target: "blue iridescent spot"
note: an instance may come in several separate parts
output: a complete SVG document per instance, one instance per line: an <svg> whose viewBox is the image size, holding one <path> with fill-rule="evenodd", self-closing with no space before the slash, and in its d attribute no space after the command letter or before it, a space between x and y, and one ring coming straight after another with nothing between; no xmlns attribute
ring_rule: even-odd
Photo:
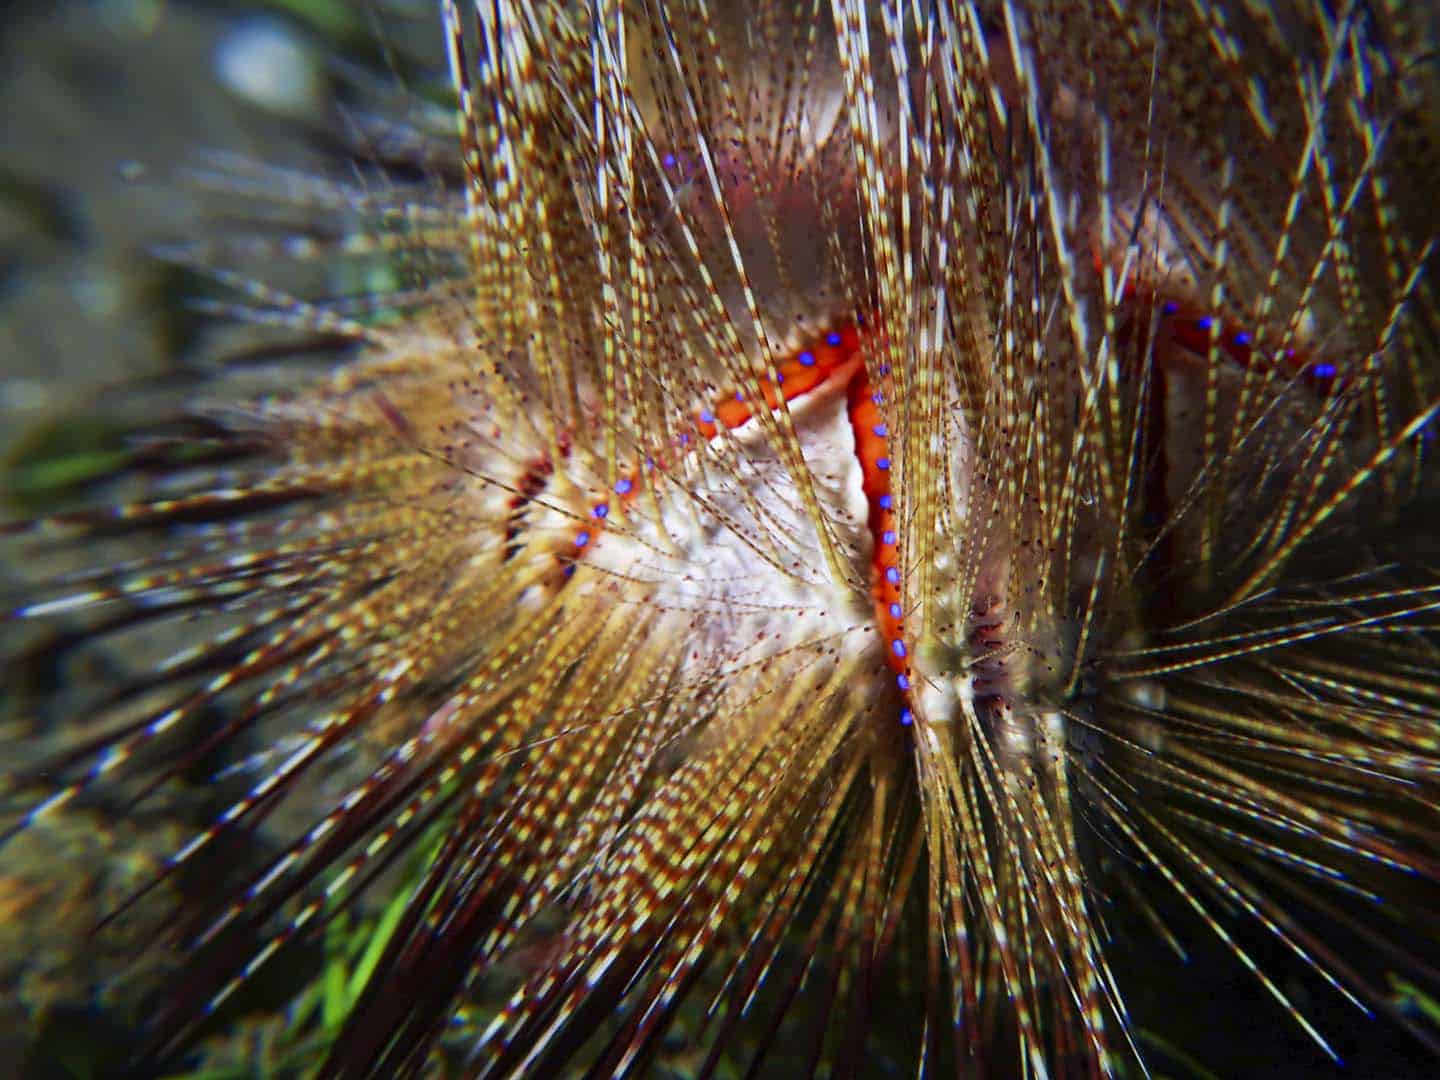
<svg viewBox="0 0 1440 1080"><path fill-rule="evenodd" d="M1162 314L1167 316L1174 315L1179 309L1178 303L1171 301L1173 302L1166 302L1162 307Z"/></svg>
<svg viewBox="0 0 1440 1080"><path fill-rule="evenodd" d="M662 159L662 164L667 168L674 168L677 163L677 157L672 153L666 153Z"/></svg>
<svg viewBox="0 0 1440 1080"><path fill-rule="evenodd" d="M614 490L617 494L624 495L630 493L633 488L633 484L631 480L627 478L621 478L614 486Z"/></svg>
<svg viewBox="0 0 1440 1080"><path fill-rule="evenodd" d="M895 656L899 658L903 658L907 655L907 651L903 641L899 639L892 640L892 650Z"/></svg>
<svg viewBox="0 0 1440 1080"><path fill-rule="evenodd" d="M886 530L882 536L882 543L889 545L894 545L897 541L896 533L892 530Z"/></svg>
<svg viewBox="0 0 1440 1080"><path fill-rule="evenodd" d="M903 674L897 675L897 686L902 691L908 691L910 687L910 682L907 676Z"/></svg>
<svg viewBox="0 0 1440 1080"><path fill-rule="evenodd" d="M1248 333L1242 331L1236 333L1234 337L1234 341L1237 346L1244 347L1250 345L1252 339Z"/></svg>
<svg viewBox="0 0 1440 1080"><path fill-rule="evenodd" d="M583 547L590 541L590 535L588 531L583 531L575 536L574 544L578 548Z"/></svg>
<svg viewBox="0 0 1440 1080"><path fill-rule="evenodd" d="M913 713L908 709L902 709L900 716L900 723L904 726L911 726L913 722Z"/></svg>
<svg viewBox="0 0 1440 1080"><path fill-rule="evenodd" d="M826 337L827 344L833 347L837 347L841 345L843 339L841 333L831 331Z"/></svg>
<svg viewBox="0 0 1440 1080"><path fill-rule="evenodd" d="M900 575L898 569L894 566L886 568L885 575L887 581L892 584L899 584L900 580Z"/></svg>
<svg viewBox="0 0 1440 1080"><path fill-rule="evenodd" d="M815 362L815 357L813 352L807 350L800 353L798 358L801 365L806 367L813 366Z"/></svg>
<svg viewBox="0 0 1440 1080"><path fill-rule="evenodd" d="M889 614L894 618L898 619L902 617L903 613L903 609L899 603L892 603L889 607Z"/></svg>
<svg viewBox="0 0 1440 1080"><path fill-rule="evenodd" d="M876 463L877 468L882 471L888 471L891 463L889 458L879 458Z"/></svg>
<svg viewBox="0 0 1440 1080"><path fill-rule="evenodd" d="M893 497L889 494L882 494L877 501L881 509L888 510L892 509L893 505Z"/></svg>
<svg viewBox="0 0 1440 1080"><path fill-rule="evenodd" d="M688 433L682 433L679 437L678 441L680 445L687 445L690 441L690 437Z"/></svg>
<svg viewBox="0 0 1440 1080"><path fill-rule="evenodd" d="M743 402L744 400L743 392L737 391L735 395L735 400L738 402Z"/></svg>
<svg viewBox="0 0 1440 1080"><path fill-rule="evenodd" d="M563 570L563 577L567 579L574 575L575 569L575 565L572 563L566 565Z"/></svg>
<svg viewBox="0 0 1440 1080"><path fill-rule="evenodd" d="M608 504L600 503L595 506L592 511L594 517L598 519L605 519L608 515L609 509Z"/></svg>
<svg viewBox="0 0 1440 1080"><path fill-rule="evenodd" d="M888 437L888 427L884 424L879 424L872 429L875 436L883 439Z"/></svg>
<svg viewBox="0 0 1440 1080"><path fill-rule="evenodd" d="M882 364L878 369L878 374L883 377L888 375L891 371L889 364Z"/></svg>
<svg viewBox="0 0 1440 1080"><path fill-rule="evenodd" d="M1328 379L1334 377L1337 371L1336 365L1329 363L1319 363L1314 366L1313 373L1316 377Z"/></svg>
<svg viewBox="0 0 1440 1080"><path fill-rule="evenodd" d="M710 424L714 422L714 415L708 410L701 410L699 417L702 423Z"/></svg>
<svg viewBox="0 0 1440 1080"><path fill-rule="evenodd" d="M873 404L879 406L883 404L883 395L877 392L873 394L871 399Z"/></svg>
<svg viewBox="0 0 1440 1080"><path fill-rule="evenodd" d="M1203 332L1208 332L1212 327L1214 323L1214 319L1210 316L1204 316L1196 321L1197 328Z"/></svg>

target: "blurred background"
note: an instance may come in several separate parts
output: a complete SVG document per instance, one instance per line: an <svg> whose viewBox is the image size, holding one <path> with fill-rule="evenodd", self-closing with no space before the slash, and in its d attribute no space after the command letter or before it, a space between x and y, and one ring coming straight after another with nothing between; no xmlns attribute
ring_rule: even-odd
<svg viewBox="0 0 1440 1080"><path fill-rule="evenodd" d="M428 0L16 0L0 13L0 381L0 522L51 511L84 498L88 482L112 469L127 428L144 414L150 386L174 400L211 352L211 323L189 304L207 284L152 255L158 246L196 240L225 216L225 207L189 178L220 152L300 170L344 167L333 128L343 124L358 84L371 83L380 94L397 85L374 29L383 22L387 39L435 54L434 7ZM98 1077L123 1075L145 1002L171 971L173 958L157 950L137 967L132 959L172 895L95 935L97 921L145 882L190 831L166 806L134 814L97 808L58 815L7 845L0 860L0 1077ZM11 769L43 752L64 711L63 683L89 678L102 685L131 658L111 653L97 671L45 670L43 638L0 685L0 752ZM245 1029L235 1047L194 1063L208 1076L280 1076L260 1029ZM26 570L0 552L0 598L20 594ZM39 712L17 698L17 685L60 704Z"/></svg>

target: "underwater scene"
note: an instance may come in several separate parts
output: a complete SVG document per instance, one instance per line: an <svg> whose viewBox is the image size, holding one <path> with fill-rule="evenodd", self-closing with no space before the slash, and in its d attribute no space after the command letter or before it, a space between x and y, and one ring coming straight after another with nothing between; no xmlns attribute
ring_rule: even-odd
<svg viewBox="0 0 1440 1080"><path fill-rule="evenodd" d="M1440 7L1389 0L29 0L0 14L0 1072L23 1078L792 1077L1420 1078L1440 1065Z"/></svg>

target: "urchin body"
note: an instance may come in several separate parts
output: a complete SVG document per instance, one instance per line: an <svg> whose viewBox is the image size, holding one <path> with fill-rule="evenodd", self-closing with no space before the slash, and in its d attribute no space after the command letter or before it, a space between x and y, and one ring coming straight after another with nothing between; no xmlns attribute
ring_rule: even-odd
<svg viewBox="0 0 1440 1080"><path fill-rule="evenodd" d="M90 617L94 634L172 618L198 641L164 663L140 720L102 703L72 752L23 782L51 786L18 829L106 786L158 750L163 781L224 740L285 731L284 751L165 864L165 877L266 820L331 761L366 746L370 771L266 855L183 939L208 951L156 1019L155 1054L182 1047L274 957L357 901L399 853L433 844L382 962L328 1051L330 1073L418 1073L457 1006L518 956L530 960L466 1048L471 1072L639 1071L696 996L707 999L706 1070L732 1055L761 1064L788 1018L811 1007L812 1057L859 1061L877 999L903 993L918 1004L887 1051L962 1074L987 1062L1110 1073L1134 1036L1103 916L1121 891L1172 945L1177 910L1325 1052L1331 1047L1235 920L1350 1000L1387 1007L1377 975L1330 947L1317 925L1388 938L1352 912L1407 875L1433 891L1434 698L1433 565L1391 556L1385 517L1418 496L1437 377L1424 216L1382 137L1424 91L1375 24L1300 5L1278 22L1240 4L1228 14L1076 12L1083 33L1017 3L968 6L930 20L838 3L827 18L776 4L735 12L487 6L469 29L445 2L462 189L455 197L269 179L258 194L349 214L343 247L389 253L421 279L384 320L353 319L347 303L306 304L229 275L261 307L241 313L356 343L342 367L240 408L219 407L225 455L214 468L178 457L154 498L38 523L36 532L104 541L119 527L151 545L145 557L55 582L16 611L20 618ZM1265 78L1280 56L1301 78Z"/></svg>

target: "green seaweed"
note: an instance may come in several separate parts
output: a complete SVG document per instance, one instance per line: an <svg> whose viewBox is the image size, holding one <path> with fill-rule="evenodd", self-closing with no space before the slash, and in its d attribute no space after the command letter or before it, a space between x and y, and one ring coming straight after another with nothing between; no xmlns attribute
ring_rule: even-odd
<svg viewBox="0 0 1440 1080"><path fill-rule="evenodd" d="M357 917L344 910L333 909L326 920L322 962L316 977L299 990L281 1016L266 1016L247 1026L241 1037L263 1044L263 1053L249 1055L244 1062L208 1062L191 1071L171 1074L166 1080L266 1080L310 1073L323 1060L361 996L443 840L449 822L435 824L404 866L402 882L386 906ZM210 1057L222 1056L224 1049L216 1049Z"/></svg>
<svg viewBox="0 0 1440 1080"><path fill-rule="evenodd" d="M1397 1006L1403 1010L1422 1014L1433 1023L1440 1024L1440 1001L1425 992L1415 984L1391 972L1388 977L1391 989Z"/></svg>
<svg viewBox="0 0 1440 1080"><path fill-rule="evenodd" d="M264 0L268 6L305 24L331 40L343 44L353 43L359 40L370 40L364 18L354 5L336 0Z"/></svg>
<svg viewBox="0 0 1440 1080"><path fill-rule="evenodd" d="M37 426L21 439L0 462L0 495L12 507L26 513L44 512L89 485L112 475L129 461L131 455L122 442L127 429L98 412L82 412L61 416Z"/></svg>

